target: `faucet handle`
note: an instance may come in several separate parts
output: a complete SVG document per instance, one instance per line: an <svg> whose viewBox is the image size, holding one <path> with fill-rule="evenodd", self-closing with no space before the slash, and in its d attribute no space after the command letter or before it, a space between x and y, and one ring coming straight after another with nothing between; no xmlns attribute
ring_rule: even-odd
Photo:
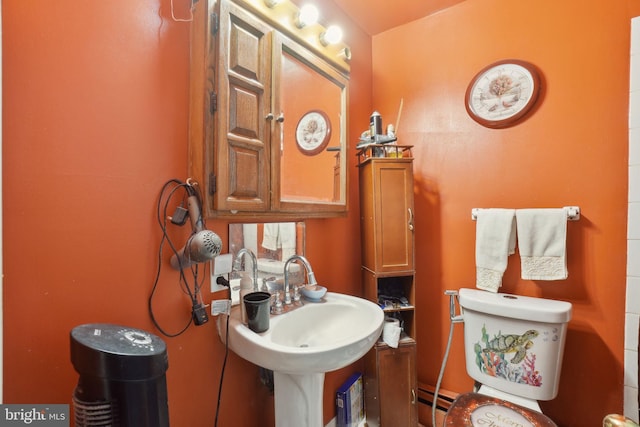
<svg viewBox="0 0 640 427"><path fill-rule="evenodd" d="M300 288L304 285L294 285L293 288L293 301L295 302L299 302L301 297L300 296Z"/></svg>
<svg viewBox="0 0 640 427"><path fill-rule="evenodd" d="M280 291L275 291L275 297L274 312L275 314L279 314L283 312L283 305L282 301L280 297Z"/></svg>

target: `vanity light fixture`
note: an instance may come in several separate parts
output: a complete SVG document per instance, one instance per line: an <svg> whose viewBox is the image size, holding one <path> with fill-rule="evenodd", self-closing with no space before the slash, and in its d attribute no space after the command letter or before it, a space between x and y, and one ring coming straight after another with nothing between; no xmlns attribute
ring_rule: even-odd
<svg viewBox="0 0 640 427"><path fill-rule="evenodd" d="M311 4L306 4L301 8L297 14L295 21L296 27L301 29L308 25L312 25L317 23L319 18L319 13L318 8Z"/></svg>
<svg viewBox="0 0 640 427"><path fill-rule="evenodd" d="M343 34L342 30L339 26L335 25L331 25L323 32L319 36L319 40L323 46L327 46L331 44L335 44L339 43L342 39Z"/></svg>
<svg viewBox="0 0 640 427"><path fill-rule="evenodd" d="M281 0L263 0L266 6L270 8L272 8L276 6L277 5L283 1Z"/></svg>
<svg viewBox="0 0 640 427"><path fill-rule="evenodd" d="M248 11L256 14L275 29L287 35L327 61L341 72L348 74L350 69L351 52L343 40L343 31L338 25L328 25L322 22L321 0L231 0L239 4L246 6Z"/></svg>
<svg viewBox="0 0 640 427"><path fill-rule="evenodd" d="M346 62L349 62L351 59L352 55L351 54L351 50L347 47L345 47L338 52L338 57L342 59Z"/></svg>

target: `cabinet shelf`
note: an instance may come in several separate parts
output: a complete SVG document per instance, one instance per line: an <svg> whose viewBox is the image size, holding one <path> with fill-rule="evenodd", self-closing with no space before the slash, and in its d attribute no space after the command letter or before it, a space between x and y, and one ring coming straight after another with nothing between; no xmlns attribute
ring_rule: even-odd
<svg viewBox="0 0 640 427"><path fill-rule="evenodd" d="M413 312L416 308L412 305L408 305L410 306L406 306L395 308L385 308L382 310L386 313L403 312Z"/></svg>
<svg viewBox="0 0 640 427"><path fill-rule="evenodd" d="M416 342L413 338L405 334L403 334L400 339L398 343L400 345L406 345L415 344ZM375 347L376 348L380 350L383 350L387 348L393 348L381 340L380 340L376 342Z"/></svg>
<svg viewBox="0 0 640 427"><path fill-rule="evenodd" d="M358 150L357 154L358 158L358 166L372 159L385 159L391 161L395 161L402 159L405 161L411 161L413 158L411 150L413 146L409 145L381 144L376 144L372 143L364 146Z"/></svg>
<svg viewBox="0 0 640 427"><path fill-rule="evenodd" d="M382 272L373 270L365 266L362 266L362 269L370 273L370 274L374 274L379 278L406 277L412 276L411 277L415 275L415 271L411 269L412 270L399 270Z"/></svg>

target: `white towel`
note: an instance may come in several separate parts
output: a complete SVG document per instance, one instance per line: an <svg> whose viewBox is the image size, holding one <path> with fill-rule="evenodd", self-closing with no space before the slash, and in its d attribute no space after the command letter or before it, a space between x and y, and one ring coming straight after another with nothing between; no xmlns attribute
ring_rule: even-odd
<svg viewBox="0 0 640 427"><path fill-rule="evenodd" d="M568 278L568 272L566 264L566 240L567 214L565 210L561 208L555 209L521 209L516 211L519 253L521 258L522 279L533 280L562 280Z"/></svg>
<svg viewBox="0 0 640 427"><path fill-rule="evenodd" d="M279 223L266 223L263 227L263 239L262 246L266 249L274 251L278 249L279 231Z"/></svg>
<svg viewBox="0 0 640 427"><path fill-rule="evenodd" d="M280 243L282 250L282 259L285 260L289 258L296 253L296 222L289 222L287 223L280 223L279 228L279 233Z"/></svg>
<svg viewBox="0 0 640 427"><path fill-rule="evenodd" d="M476 288L496 292L502 284L502 278L508 264L508 256L514 253L516 240L515 209L478 209L477 213L476 236Z"/></svg>
<svg viewBox="0 0 640 427"><path fill-rule="evenodd" d="M286 223L270 223L264 224L263 239L262 246L267 249L274 251L282 248L282 260L285 260L296 253L296 222L288 222Z"/></svg>

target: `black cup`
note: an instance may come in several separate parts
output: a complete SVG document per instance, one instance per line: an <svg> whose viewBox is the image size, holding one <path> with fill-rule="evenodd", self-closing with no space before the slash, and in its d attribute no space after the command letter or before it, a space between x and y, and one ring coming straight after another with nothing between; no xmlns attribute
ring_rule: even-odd
<svg viewBox="0 0 640 427"><path fill-rule="evenodd" d="M243 297L247 318L248 327L255 332L260 333L269 329L270 307L270 303L271 295L267 292L254 292L247 294Z"/></svg>

